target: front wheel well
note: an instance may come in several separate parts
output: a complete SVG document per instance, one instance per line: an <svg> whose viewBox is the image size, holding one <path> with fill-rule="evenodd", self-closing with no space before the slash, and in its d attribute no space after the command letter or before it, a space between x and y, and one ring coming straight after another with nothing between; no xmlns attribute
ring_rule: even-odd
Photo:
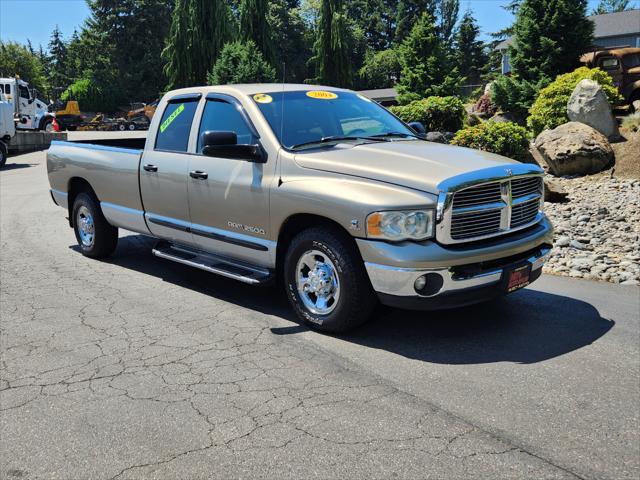
<svg viewBox="0 0 640 480"><path fill-rule="evenodd" d="M283 270L285 256L291 242L296 235L308 228L322 226L332 230L349 239L357 253L357 247L354 239L344 227L335 221L323 216L312 214L294 214L286 219L283 223L280 229L277 242L276 257L276 268L278 276L281 278Z"/></svg>
<svg viewBox="0 0 640 480"><path fill-rule="evenodd" d="M79 177L74 177L70 179L68 187L68 200L69 224L73 229L73 207L76 197L81 193L87 193L93 196L97 200L99 200L95 192L91 186L88 181L83 178Z"/></svg>

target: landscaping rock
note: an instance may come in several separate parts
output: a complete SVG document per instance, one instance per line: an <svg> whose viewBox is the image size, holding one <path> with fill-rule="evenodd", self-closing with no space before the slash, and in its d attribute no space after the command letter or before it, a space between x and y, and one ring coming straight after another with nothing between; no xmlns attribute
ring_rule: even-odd
<svg viewBox="0 0 640 480"><path fill-rule="evenodd" d="M425 138L427 141L446 144L448 142L444 134L441 132L433 131L435 132L430 132L426 133Z"/></svg>
<svg viewBox="0 0 640 480"><path fill-rule="evenodd" d="M576 86L572 93L567 105L567 110L568 116L571 121L583 123L592 127L604 135L611 140L619 138L618 124L613 114L606 95L600 85L595 81L588 79L583 79Z"/></svg>
<svg viewBox="0 0 640 480"><path fill-rule="evenodd" d="M568 203L547 203L544 208L555 228L554 248L543 272L637 286L640 282L640 179L618 179L603 175L589 177L549 179L560 185L568 194ZM578 222L578 218L590 218L589 222Z"/></svg>
<svg viewBox="0 0 640 480"><path fill-rule="evenodd" d="M500 112L491 117L489 120L498 123L507 123L505 122L515 123L521 125L526 125L526 120L522 116L515 113L509 112Z"/></svg>
<svg viewBox="0 0 640 480"><path fill-rule="evenodd" d="M545 179L544 184L544 201L551 203L562 203L566 201L567 197L567 193L562 186L557 182L551 179Z"/></svg>
<svg viewBox="0 0 640 480"><path fill-rule="evenodd" d="M570 175L584 175L597 173L602 170L613 161L614 156L612 147L605 136L593 128L585 124L577 122L569 122L551 130L545 130L535 139L535 146L548 166L551 173L557 176Z"/></svg>

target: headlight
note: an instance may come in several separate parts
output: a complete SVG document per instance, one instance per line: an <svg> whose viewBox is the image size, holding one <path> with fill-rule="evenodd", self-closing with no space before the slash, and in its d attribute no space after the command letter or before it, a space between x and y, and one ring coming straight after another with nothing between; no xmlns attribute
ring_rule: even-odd
<svg viewBox="0 0 640 480"><path fill-rule="evenodd" d="M367 236L371 238L376 238L394 241L411 240L423 240L433 236L433 228L434 210L421 210L419 211L389 211L377 212L370 214L367 218Z"/></svg>

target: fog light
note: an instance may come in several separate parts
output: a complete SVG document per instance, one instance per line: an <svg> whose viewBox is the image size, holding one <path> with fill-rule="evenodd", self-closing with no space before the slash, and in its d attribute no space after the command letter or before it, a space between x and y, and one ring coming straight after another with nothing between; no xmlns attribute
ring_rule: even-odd
<svg viewBox="0 0 640 480"><path fill-rule="evenodd" d="M422 290L426 285L427 281L426 277L424 275L417 278L414 283L414 289L418 292Z"/></svg>
<svg viewBox="0 0 640 480"><path fill-rule="evenodd" d="M444 283L444 279L440 274L433 272L424 275L416 279L414 283L414 288L417 293L424 296L432 296L440 292L442 288Z"/></svg>

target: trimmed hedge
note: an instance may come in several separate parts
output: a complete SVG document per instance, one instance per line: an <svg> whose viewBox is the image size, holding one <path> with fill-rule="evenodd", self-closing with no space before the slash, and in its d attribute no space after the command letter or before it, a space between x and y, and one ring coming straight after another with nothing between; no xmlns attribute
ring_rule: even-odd
<svg viewBox="0 0 640 480"><path fill-rule="evenodd" d="M569 121L567 113L567 105L570 97L577 84L584 79L589 79L597 82L602 88L610 103L614 104L622 99L609 74L597 68L580 67L572 72L558 76L551 84L541 90L537 98L529 110L530 115L527 121L528 126L535 136L545 129L552 129Z"/></svg>
<svg viewBox="0 0 640 480"><path fill-rule="evenodd" d="M412 122L421 122L425 127L426 131L455 132L463 127L465 112L464 104L459 98L451 96L443 97L434 96L415 101L403 106L394 106L390 108L390 111L407 123Z"/></svg>
<svg viewBox="0 0 640 480"><path fill-rule="evenodd" d="M529 147L529 139L527 130L523 127L511 122L497 122L487 121L475 126L465 128L457 132L451 143L457 145L490 152L521 161L525 160Z"/></svg>

